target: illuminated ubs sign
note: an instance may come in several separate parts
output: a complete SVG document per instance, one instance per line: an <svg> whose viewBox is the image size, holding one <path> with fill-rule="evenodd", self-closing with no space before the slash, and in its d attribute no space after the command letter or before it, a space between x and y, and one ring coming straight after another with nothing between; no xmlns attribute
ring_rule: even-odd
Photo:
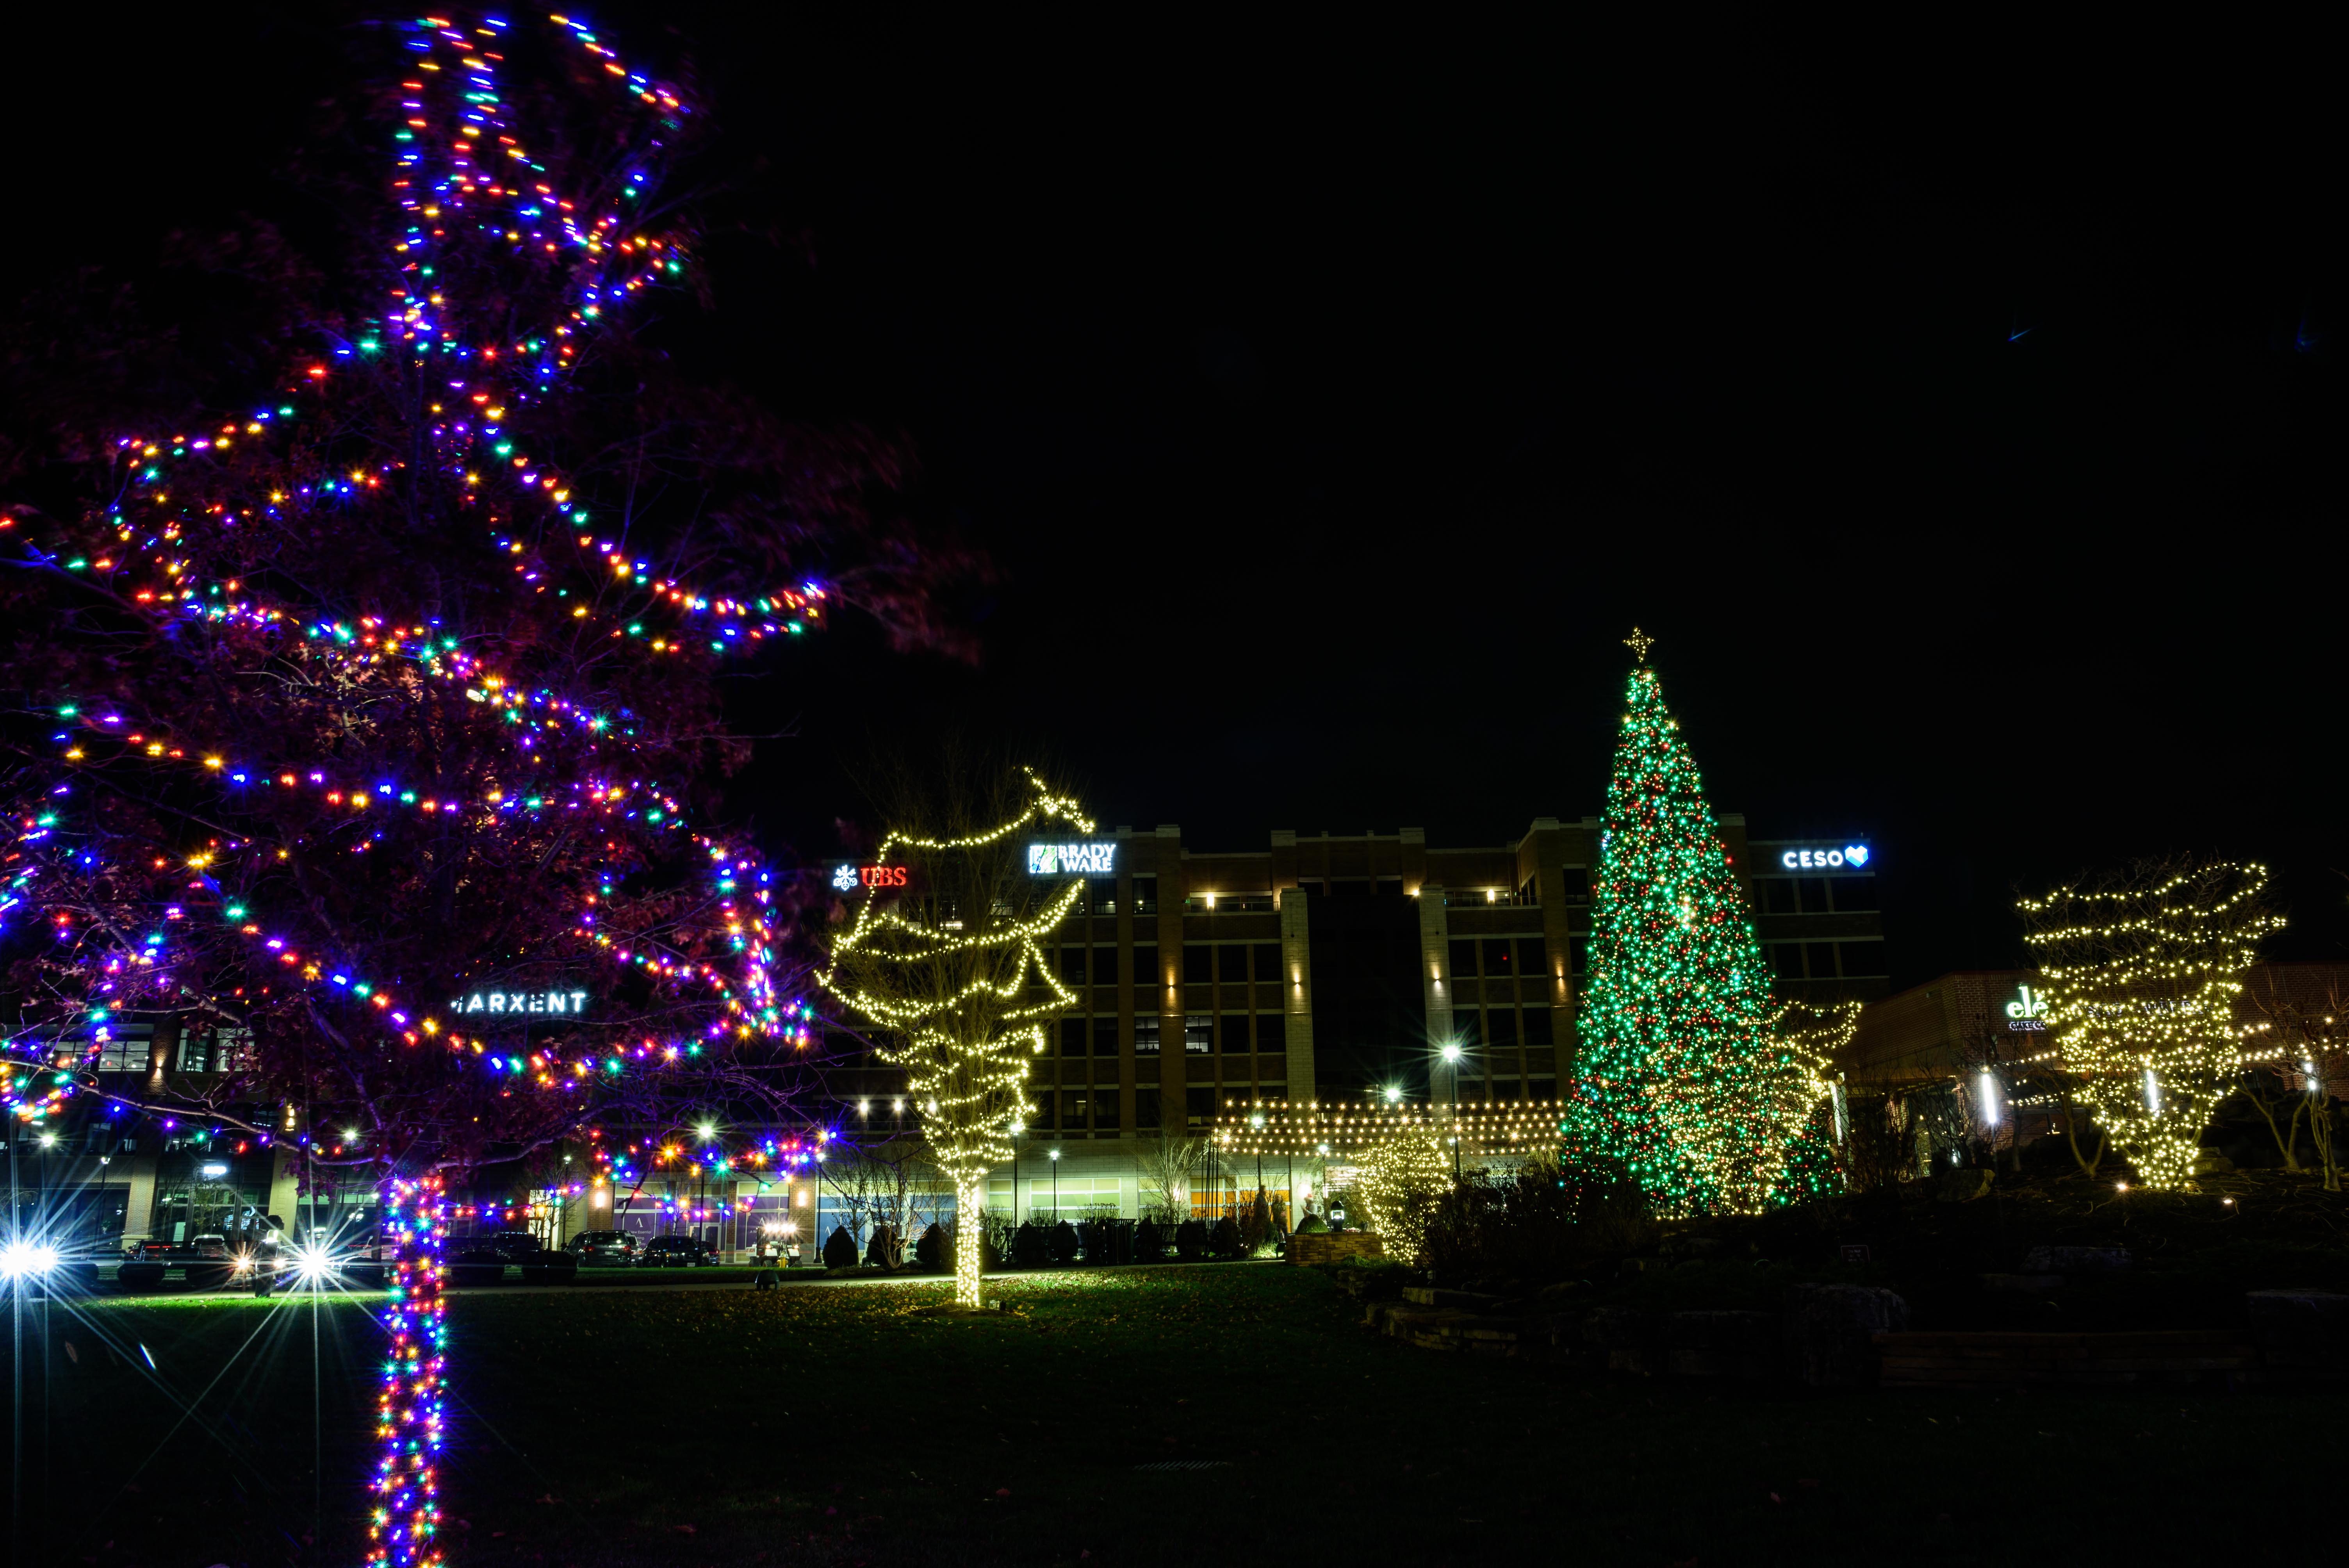
<svg viewBox="0 0 2349 1568"><path fill-rule="evenodd" d="M451 1001L450 1013L460 1015L530 1015L582 1017L587 993L583 990L513 993L499 991L475 992Z"/></svg>
<svg viewBox="0 0 2349 1568"><path fill-rule="evenodd" d="M909 886L909 868L903 866L872 865L861 866L843 862L832 872L831 884L841 892L854 891L861 885L867 888L903 887Z"/></svg>
<svg viewBox="0 0 2349 1568"><path fill-rule="evenodd" d="M1834 847L1789 849L1783 851L1779 858L1783 868L1788 870L1857 869L1867 867L1871 858L1870 847L1862 842Z"/></svg>
<svg viewBox="0 0 2349 1568"><path fill-rule="evenodd" d="M1049 843L1031 843L1027 846L1028 872L1030 876L1106 876L1113 874L1115 841Z"/></svg>

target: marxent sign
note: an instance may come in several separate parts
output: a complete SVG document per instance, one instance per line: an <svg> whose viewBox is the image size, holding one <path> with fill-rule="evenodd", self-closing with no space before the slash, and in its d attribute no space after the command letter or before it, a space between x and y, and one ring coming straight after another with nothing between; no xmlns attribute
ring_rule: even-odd
<svg viewBox="0 0 2349 1568"><path fill-rule="evenodd" d="M1052 843L1032 842L1027 846L1028 873L1032 876L1107 876L1114 874L1115 841L1088 841Z"/></svg>
<svg viewBox="0 0 2349 1568"><path fill-rule="evenodd" d="M451 1001L450 1013L460 1015L530 1015L580 1017L588 994L584 990L512 993L501 991L477 991Z"/></svg>
<svg viewBox="0 0 2349 1568"><path fill-rule="evenodd" d="M1779 857L1782 867L1787 870L1860 869L1868 866L1871 858L1870 847L1863 843L1819 848L1791 848L1783 851Z"/></svg>

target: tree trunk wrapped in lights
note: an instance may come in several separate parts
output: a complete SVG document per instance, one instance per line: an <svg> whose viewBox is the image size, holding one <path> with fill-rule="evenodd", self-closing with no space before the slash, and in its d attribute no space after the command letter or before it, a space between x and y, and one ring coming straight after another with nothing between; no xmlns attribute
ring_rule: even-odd
<svg viewBox="0 0 2349 1568"><path fill-rule="evenodd" d="M1431 1129L1416 1126L1400 1129L1378 1141L1363 1158L1356 1188L1364 1226L1379 1235L1387 1255L1404 1262L1415 1262L1423 1251L1426 1225L1436 1203L1454 1181L1453 1161L1443 1138Z"/></svg>
<svg viewBox="0 0 2349 1568"><path fill-rule="evenodd" d="M2244 1071L2244 1029L2233 1015L2261 940L2284 923L2267 900L2267 871L2259 864L2178 860L2145 863L2017 903L2047 991L2046 1016L2063 1071L2076 1082L2105 1138L2127 1159L2141 1182L2170 1191L2186 1185L2193 1175L2202 1131Z"/></svg>
<svg viewBox="0 0 2349 1568"><path fill-rule="evenodd" d="M1817 1067L1771 1026L1775 1011L1765 962L1693 760L1644 657L1649 640L1636 632L1630 642L1641 661L1630 678L1609 787L1593 903L1588 985L1578 1022L1581 1047L1565 1129L1586 1160L1620 1162L1661 1214L1756 1211L1831 1179L1830 1163L1809 1126Z"/></svg>
<svg viewBox="0 0 2349 1568"><path fill-rule="evenodd" d="M997 779L989 798L977 799L951 763L946 793L926 798L918 787L905 789L874 861L909 874L859 882L853 906L843 904L821 984L866 1024L875 1055L907 1072L909 1099L936 1163L956 1191L956 1294L959 1305L978 1306L983 1263L982 1215L988 1173L1013 1156L1012 1137L1030 1111L1027 1090L1033 1059L1047 1048L1046 1026L1078 1000L1048 963L1042 945L1076 908L1084 882L1074 874L1030 874L1024 841L1057 822L1082 835L1093 831L1074 800L1049 789L1031 770Z"/></svg>

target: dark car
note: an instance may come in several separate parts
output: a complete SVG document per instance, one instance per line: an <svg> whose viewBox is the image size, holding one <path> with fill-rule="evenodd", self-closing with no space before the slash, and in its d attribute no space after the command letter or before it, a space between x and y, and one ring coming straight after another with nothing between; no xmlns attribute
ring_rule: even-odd
<svg viewBox="0 0 2349 1568"><path fill-rule="evenodd" d="M583 1232L570 1239L564 1247L584 1267L602 1264L626 1266L636 1263L638 1251L636 1238L626 1233L605 1230Z"/></svg>
<svg viewBox="0 0 2349 1568"><path fill-rule="evenodd" d="M656 1238L647 1244L639 1257L639 1265L647 1267L688 1267L715 1265L717 1259L715 1252L709 1243L692 1236L670 1235Z"/></svg>
<svg viewBox="0 0 2349 1568"><path fill-rule="evenodd" d="M493 1252L503 1263L520 1264L533 1261L543 1250L538 1234L528 1230L506 1229L474 1237L466 1245L469 1250Z"/></svg>

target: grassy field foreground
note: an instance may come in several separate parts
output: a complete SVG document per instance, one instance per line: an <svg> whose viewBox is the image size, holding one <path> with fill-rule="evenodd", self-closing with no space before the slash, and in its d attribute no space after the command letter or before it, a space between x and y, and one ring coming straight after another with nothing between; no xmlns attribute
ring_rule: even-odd
<svg viewBox="0 0 2349 1568"><path fill-rule="evenodd" d="M940 1284L702 1293L551 1291L451 1300L457 1397L445 1491L455 1562L553 1565L1248 1562L1475 1564L1501 1559L1666 1564L2220 1561L2338 1532L2318 1503L2344 1451L2338 1394L1952 1397L1728 1393L1661 1383L1589 1382L1562 1370L1410 1349L1355 1327L1360 1310L1318 1274L1270 1264L1041 1274L989 1285L1018 1311L978 1320L921 1315L946 1298ZM26 1560L115 1565L356 1563L375 1342L361 1308L226 1300L57 1305L49 1321L51 1395L27 1382L26 1495L39 1501ZM37 1308L26 1309L27 1363L38 1354ZM1209 1461L1215 1469L1144 1470L1168 1461Z"/></svg>

